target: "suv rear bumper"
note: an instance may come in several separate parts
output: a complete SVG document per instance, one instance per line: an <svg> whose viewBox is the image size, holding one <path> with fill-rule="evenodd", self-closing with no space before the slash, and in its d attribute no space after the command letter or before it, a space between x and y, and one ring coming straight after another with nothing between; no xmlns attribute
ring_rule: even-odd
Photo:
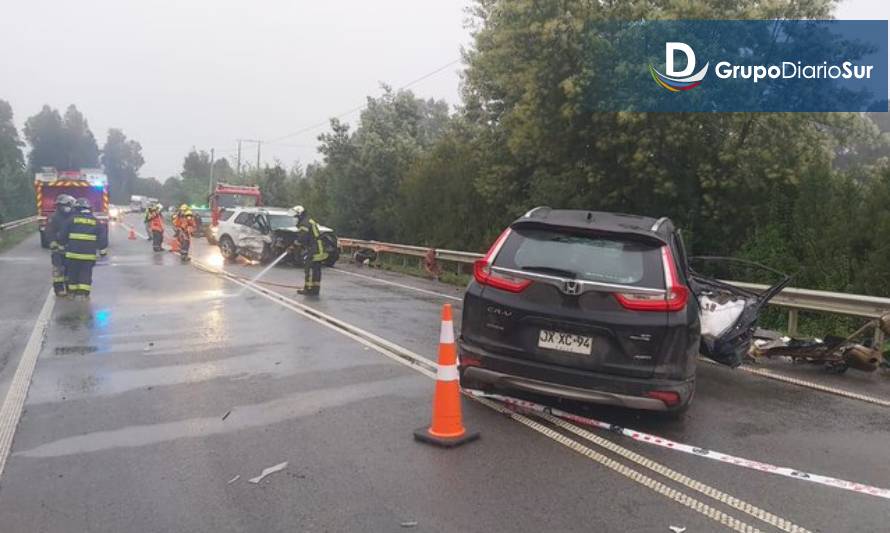
<svg viewBox="0 0 890 533"><path fill-rule="evenodd" d="M462 385L489 385L497 388L518 390L577 401L636 409L656 411L673 411L682 409L689 403L694 391L694 377L683 380L673 380L634 378L575 369L499 355L460 339L459 346L461 363L459 367ZM647 397L646 394L653 391L676 392L680 401L675 405L669 406L659 399ZM463 364L463 359L474 360L470 365Z"/></svg>

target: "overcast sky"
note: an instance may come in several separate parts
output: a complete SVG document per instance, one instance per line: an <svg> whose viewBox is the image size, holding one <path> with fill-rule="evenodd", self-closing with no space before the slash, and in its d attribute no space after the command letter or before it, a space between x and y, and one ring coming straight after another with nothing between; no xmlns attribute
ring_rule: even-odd
<svg viewBox="0 0 890 533"><path fill-rule="evenodd" d="M0 25L0 98L11 103L19 127L45 103L62 110L72 102L85 114L101 148L108 128L117 127L142 144L146 163L140 174L164 179L179 172L183 158L190 148L211 149L235 162L235 138L270 140L305 128L363 104L366 95L378 95L380 81L398 87L460 58L460 47L470 42L465 23L467 0L155 0L144 2L129 0L27 0L7 4ZM318 159L315 137L325 128L318 128L262 148L262 161L306 162ZM459 63L410 86L419 95L458 103ZM837 19L887 19L890 15L890 0L844 0L838 10ZM256 145L244 144L244 159L256 161ZM354 123L357 112L343 118Z"/></svg>

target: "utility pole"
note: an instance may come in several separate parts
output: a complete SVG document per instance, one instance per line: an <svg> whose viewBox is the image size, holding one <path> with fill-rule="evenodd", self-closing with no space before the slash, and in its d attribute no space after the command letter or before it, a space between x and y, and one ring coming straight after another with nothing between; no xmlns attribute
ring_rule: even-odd
<svg viewBox="0 0 890 533"><path fill-rule="evenodd" d="M259 170L260 168L261 160L260 156L261 152L261 147L262 141L258 140L256 141L257 145L257 169Z"/></svg>
<svg viewBox="0 0 890 533"><path fill-rule="evenodd" d="M213 187L214 183L213 175L213 171L215 156L215 149L211 148L210 168L209 189L209 195L213 195Z"/></svg>
<svg viewBox="0 0 890 533"><path fill-rule="evenodd" d="M238 139L237 141L238 145L237 150L237 175L240 179L241 173L241 155L242 143L242 139Z"/></svg>

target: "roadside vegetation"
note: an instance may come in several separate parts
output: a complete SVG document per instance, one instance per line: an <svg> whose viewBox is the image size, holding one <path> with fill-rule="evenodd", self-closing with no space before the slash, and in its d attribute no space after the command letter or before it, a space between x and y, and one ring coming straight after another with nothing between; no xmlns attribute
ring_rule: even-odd
<svg viewBox="0 0 890 533"><path fill-rule="evenodd" d="M304 204L315 217L345 236L483 252L504 225L536 205L614 211L674 218L694 254L726 255L755 260L795 276L793 286L890 297L890 120L887 113L596 113L584 102L595 89L596 58L585 55L584 29L589 22L610 19L672 18L826 18L831 16L835 1L701 0L693 3L632 0L617 2L505 0L476 0L468 15L474 41L463 53L462 102L457 108L383 85L381 96L370 97L355 125L332 119L328 130L317 137L320 163L245 167L239 175L226 158L213 162L215 180L260 185L266 204L281 206ZM209 153L193 150L184 159L182 173L163 182L139 178L140 146L118 130L111 130L101 151L73 105L62 117L48 107L27 121L26 136L33 149L28 162L32 168L42 162L33 153L46 142L36 126L46 121L49 131L81 131L91 163L98 156L110 175L115 203L134 193L159 197L164 204L206 203L211 161ZM7 106L0 101L0 175L4 176L2 216L13 216L29 193L20 146ZM848 320L823 318L802 323L804 329L846 329ZM770 321L779 326L784 319L776 313Z"/></svg>

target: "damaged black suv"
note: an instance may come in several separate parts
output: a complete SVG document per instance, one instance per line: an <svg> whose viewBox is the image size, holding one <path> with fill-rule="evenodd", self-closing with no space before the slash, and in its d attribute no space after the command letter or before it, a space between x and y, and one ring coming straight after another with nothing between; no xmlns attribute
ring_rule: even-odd
<svg viewBox="0 0 890 533"><path fill-rule="evenodd" d="M684 411L694 396L696 360L700 352L731 366L738 365L747 350L757 313L768 299L692 273L681 236L669 219L579 210L557 210L539 206L513 222L494 243L486 255L474 264L474 276L465 293L459 349L461 385L466 388L516 390L587 402L658 411ZM700 297L707 303L703 318Z"/></svg>

